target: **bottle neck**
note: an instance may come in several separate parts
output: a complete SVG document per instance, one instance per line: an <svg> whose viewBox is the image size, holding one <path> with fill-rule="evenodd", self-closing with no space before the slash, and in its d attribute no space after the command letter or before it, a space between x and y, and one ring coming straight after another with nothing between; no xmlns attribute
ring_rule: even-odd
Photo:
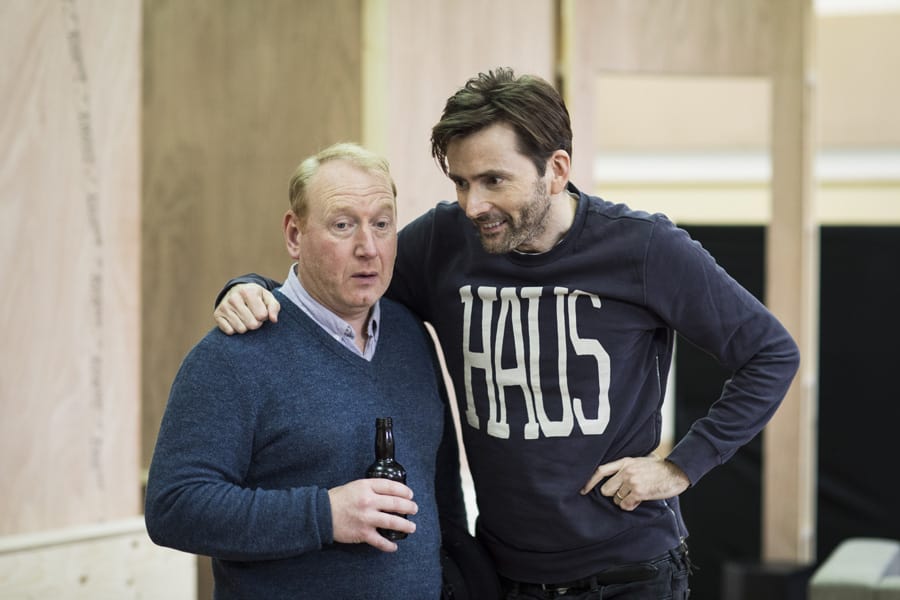
<svg viewBox="0 0 900 600"><path fill-rule="evenodd" d="M375 452L376 458L380 460L393 460L395 455L394 442L391 422L380 419L376 425Z"/></svg>

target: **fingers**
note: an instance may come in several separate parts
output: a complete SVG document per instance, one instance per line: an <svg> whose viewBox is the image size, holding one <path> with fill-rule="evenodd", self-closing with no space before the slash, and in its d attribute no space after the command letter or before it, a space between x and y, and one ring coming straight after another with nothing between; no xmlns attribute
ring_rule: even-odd
<svg viewBox="0 0 900 600"><path fill-rule="evenodd" d="M277 316L280 306L273 294L269 291L256 284L243 284L235 286L236 296L233 303L240 309L247 308L251 317L262 323L273 315ZM246 315L245 311L239 310L240 314Z"/></svg>
<svg viewBox="0 0 900 600"><path fill-rule="evenodd" d="M406 486L397 482L378 479L365 479L356 481L328 490L332 511L333 537L336 542L351 543L367 543L385 552L396 551L397 545L380 534L377 529L389 529L411 534L415 532L416 524L404 517L418 513L418 506L412 500L412 491Z"/></svg>
<svg viewBox="0 0 900 600"><path fill-rule="evenodd" d="M623 510L628 511L632 511L640 504L643 499L633 488L634 483L630 481L628 477L629 473L626 470L632 461L630 458L625 458L613 463L601 466L605 467L603 472L608 472L614 469L614 473L600 488L601 494L612 499L613 503Z"/></svg>
<svg viewBox="0 0 900 600"><path fill-rule="evenodd" d="M657 456L652 455L641 457L628 457L599 466L580 493L587 493L607 477L599 490L602 495L611 498L614 503L624 510L634 510L642 501L666 499L676 496L689 487L690 481L684 473L677 465Z"/></svg>
<svg viewBox="0 0 900 600"><path fill-rule="evenodd" d="M229 336L234 334L235 330L232 326L228 319L223 316L218 314L218 308L214 314L214 319L218 328L224 333Z"/></svg>
<svg viewBox="0 0 900 600"><path fill-rule="evenodd" d="M588 493L605 478L616 474L622 467L624 459L620 459L620 460L598 466L588 481L579 492L583 495Z"/></svg>
<svg viewBox="0 0 900 600"><path fill-rule="evenodd" d="M614 503L620 508L625 511L632 511L642 503L631 490L627 490L623 484L613 495L612 498Z"/></svg>
<svg viewBox="0 0 900 600"><path fill-rule="evenodd" d="M368 531L365 537L361 541L361 543L366 543L384 552L395 552L398 548L397 543L386 538L375 530Z"/></svg>
<svg viewBox="0 0 900 600"><path fill-rule="evenodd" d="M625 485L625 477L624 470L632 459L626 457L610 463L606 463L598 466L588 481L579 492L583 495L587 494L606 478L608 480L598 489L603 496L611 497L613 502L623 510L632 511L642 502L638 495L633 495L631 489Z"/></svg>
<svg viewBox="0 0 900 600"><path fill-rule="evenodd" d="M272 322L277 322L277 318L280 310L280 304L272 293L267 290L263 290L263 300L267 309L268 319Z"/></svg>
<svg viewBox="0 0 900 600"><path fill-rule="evenodd" d="M236 333L242 334L247 332L250 329L257 329L262 323L254 318L246 307L235 307L231 305L230 300L225 299L215 310L214 315L215 321L220 330L229 335Z"/></svg>
<svg viewBox="0 0 900 600"><path fill-rule="evenodd" d="M218 328L228 335L236 333L242 334L250 330L258 329L267 319L276 323L281 304L275 299L274 295L257 284L248 283L233 286L216 308L214 312L214 318Z"/></svg>
<svg viewBox="0 0 900 600"><path fill-rule="evenodd" d="M412 490L404 484L388 479L369 479L370 485L372 490L379 494L387 495L399 498L404 498L408 500L412 500L413 496Z"/></svg>

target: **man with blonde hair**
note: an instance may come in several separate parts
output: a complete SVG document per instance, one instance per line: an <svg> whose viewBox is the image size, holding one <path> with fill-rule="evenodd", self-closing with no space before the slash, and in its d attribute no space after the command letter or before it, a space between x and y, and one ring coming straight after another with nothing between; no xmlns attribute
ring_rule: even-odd
<svg viewBox="0 0 900 600"><path fill-rule="evenodd" d="M278 323L235 340L213 329L190 351L174 381L150 469L146 503L146 524L155 543L214 558L215 598L333 598L352 599L439 598L441 592L440 535L437 501L440 497L443 517L464 524L455 435L431 340L418 319L396 302L380 299L390 283L396 254L396 189L384 159L354 144L337 144L302 162L290 182L290 208L283 219L284 242L294 262L284 283L274 293L282 307ZM393 419L397 460L407 468L407 484L363 477L373 460L374 420L387 416ZM379 534L379 528L408 534L398 544Z"/></svg>

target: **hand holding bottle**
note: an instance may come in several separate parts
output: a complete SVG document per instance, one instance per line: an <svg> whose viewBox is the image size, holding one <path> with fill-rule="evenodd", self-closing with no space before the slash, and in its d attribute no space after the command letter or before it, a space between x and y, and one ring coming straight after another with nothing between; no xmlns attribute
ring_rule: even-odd
<svg viewBox="0 0 900 600"><path fill-rule="evenodd" d="M407 485L386 479L360 479L328 490L332 510L333 534L335 542L352 543L367 543L383 551L390 552L397 550L397 544L383 536L378 530L390 530L409 534L415 532L415 523L399 515L415 515L419 507L413 501L413 492Z"/></svg>
<svg viewBox="0 0 900 600"><path fill-rule="evenodd" d="M386 479L404 484L406 483L406 470L395 458L395 447L393 431L393 419L389 417L380 417L376 419L375 449L375 461L367 468L366 478L373 478ZM407 535L404 531L389 529L380 529L379 534L392 541L403 540Z"/></svg>

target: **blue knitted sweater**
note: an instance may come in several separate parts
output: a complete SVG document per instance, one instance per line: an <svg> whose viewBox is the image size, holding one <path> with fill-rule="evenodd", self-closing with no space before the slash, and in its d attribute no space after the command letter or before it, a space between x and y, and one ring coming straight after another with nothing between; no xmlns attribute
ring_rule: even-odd
<svg viewBox="0 0 900 600"><path fill-rule="evenodd" d="M436 486L447 515L458 520L463 513L458 474L456 441L430 340L420 323L401 305L382 299L381 330L376 354L370 363L340 345L284 296L278 294L282 309L278 322L246 335L229 338L217 330L210 331L187 355L173 384L150 469L146 502L146 522L151 538L158 544L213 557L216 598L334 598L351 599L438 598L440 593L439 531ZM375 417L393 416L397 460L406 467L419 512L413 517L418 530L400 543L397 553L384 553L367 545L334 543L328 489L362 477L373 458Z"/></svg>

